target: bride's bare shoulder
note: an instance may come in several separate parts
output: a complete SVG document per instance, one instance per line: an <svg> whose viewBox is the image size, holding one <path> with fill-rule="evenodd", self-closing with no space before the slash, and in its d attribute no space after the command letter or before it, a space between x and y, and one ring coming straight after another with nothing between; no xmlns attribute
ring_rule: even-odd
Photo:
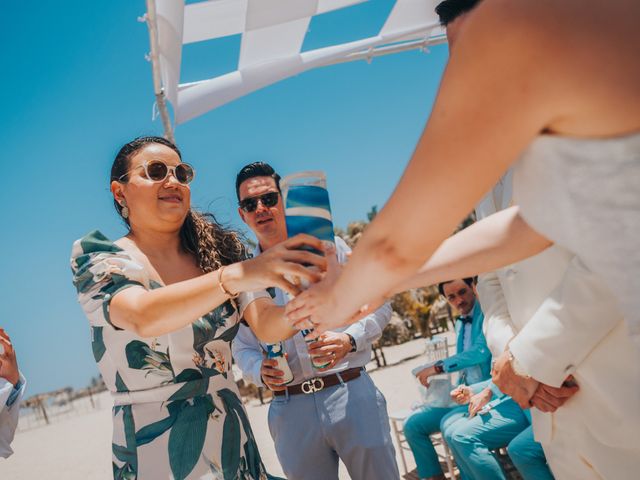
<svg viewBox="0 0 640 480"><path fill-rule="evenodd" d="M614 39L621 36L628 36L638 32L637 20L640 16L640 3L635 0L608 0L604 3L600 0L483 0L471 14L469 24L475 24L475 28L470 26L469 30L493 29L498 38L520 32L526 33L531 42L540 42L543 37L558 43L574 43L570 40L579 41L585 36L593 40L597 38L599 42L603 37Z"/></svg>

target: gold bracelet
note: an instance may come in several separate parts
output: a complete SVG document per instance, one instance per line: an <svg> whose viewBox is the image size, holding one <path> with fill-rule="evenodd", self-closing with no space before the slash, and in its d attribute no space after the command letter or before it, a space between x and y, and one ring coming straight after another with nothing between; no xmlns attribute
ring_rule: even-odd
<svg viewBox="0 0 640 480"><path fill-rule="evenodd" d="M226 266L225 264L225 266L221 266L219 270L217 271L219 272L218 279L218 285L224 295L228 296L230 299L234 299L239 296L239 292L233 294L229 291L225 287L223 283L222 278L223 271Z"/></svg>

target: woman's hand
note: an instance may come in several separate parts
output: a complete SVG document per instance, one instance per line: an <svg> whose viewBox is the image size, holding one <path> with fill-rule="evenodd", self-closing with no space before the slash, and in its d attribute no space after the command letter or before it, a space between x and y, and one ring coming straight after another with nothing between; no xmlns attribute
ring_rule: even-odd
<svg viewBox="0 0 640 480"><path fill-rule="evenodd" d="M327 261L324 256L300 249L302 247L310 247L316 250L324 251L322 241L315 237L305 234L299 234L267 250L256 257L225 267L221 280L224 285L230 292L253 291L273 287L277 287L294 296L301 292L301 282L315 283L321 279L321 272L326 270Z"/></svg>
<svg viewBox="0 0 640 480"><path fill-rule="evenodd" d="M337 315L336 303L332 295L332 288L341 272L341 267L338 262L333 244L326 244L324 248L326 259L326 272L322 279L300 294L287 304L285 311L293 327L299 329L307 329L312 327L316 330L311 333L309 338L315 338L324 332L351 322L352 318L363 317L360 311L351 313L344 322L345 314ZM368 307L362 307L369 311Z"/></svg>

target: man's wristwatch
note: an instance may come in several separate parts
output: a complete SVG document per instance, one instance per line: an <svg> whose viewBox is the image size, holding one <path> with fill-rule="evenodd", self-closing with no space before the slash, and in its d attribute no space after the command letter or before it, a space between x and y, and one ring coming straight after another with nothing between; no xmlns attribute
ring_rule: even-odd
<svg viewBox="0 0 640 480"><path fill-rule="evenodd" d="M349 353L352 353L357 351L357 345L355 340L354 337L349 334L345 334L349 337L349 340L351 345L351 349Z"/></svg>
<svg viewBox="0 0 640 480"><path fill-rule="evenodd" d="M441 360L439 360L433 365L435 370L436 374L442 374L444 371L444 362Z"/></svg>

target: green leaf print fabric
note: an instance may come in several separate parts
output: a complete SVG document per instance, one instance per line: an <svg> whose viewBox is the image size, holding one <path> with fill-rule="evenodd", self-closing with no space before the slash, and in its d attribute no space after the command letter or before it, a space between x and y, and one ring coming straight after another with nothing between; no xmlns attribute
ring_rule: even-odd
<svg viewBox="0 0 640 480"><path fill-rule="evenodd" d="M220 478L249 480L274 478L266 474L231 372L231 344L246 306L258 298L269 298L266 292L241 294L235 302L228 301L179 330L153 338L143 338L130 331L118 328L111 323L110 314L111 299L124 289L135 288L150 290L164 287L159 278L151 278L149 271L131 255L95 230L73 244L71 259L73 281L78 293L78 300L89 321L93 354L105 382L114 397L113 419L112 462L114 479L143 480Z"/></svg>

